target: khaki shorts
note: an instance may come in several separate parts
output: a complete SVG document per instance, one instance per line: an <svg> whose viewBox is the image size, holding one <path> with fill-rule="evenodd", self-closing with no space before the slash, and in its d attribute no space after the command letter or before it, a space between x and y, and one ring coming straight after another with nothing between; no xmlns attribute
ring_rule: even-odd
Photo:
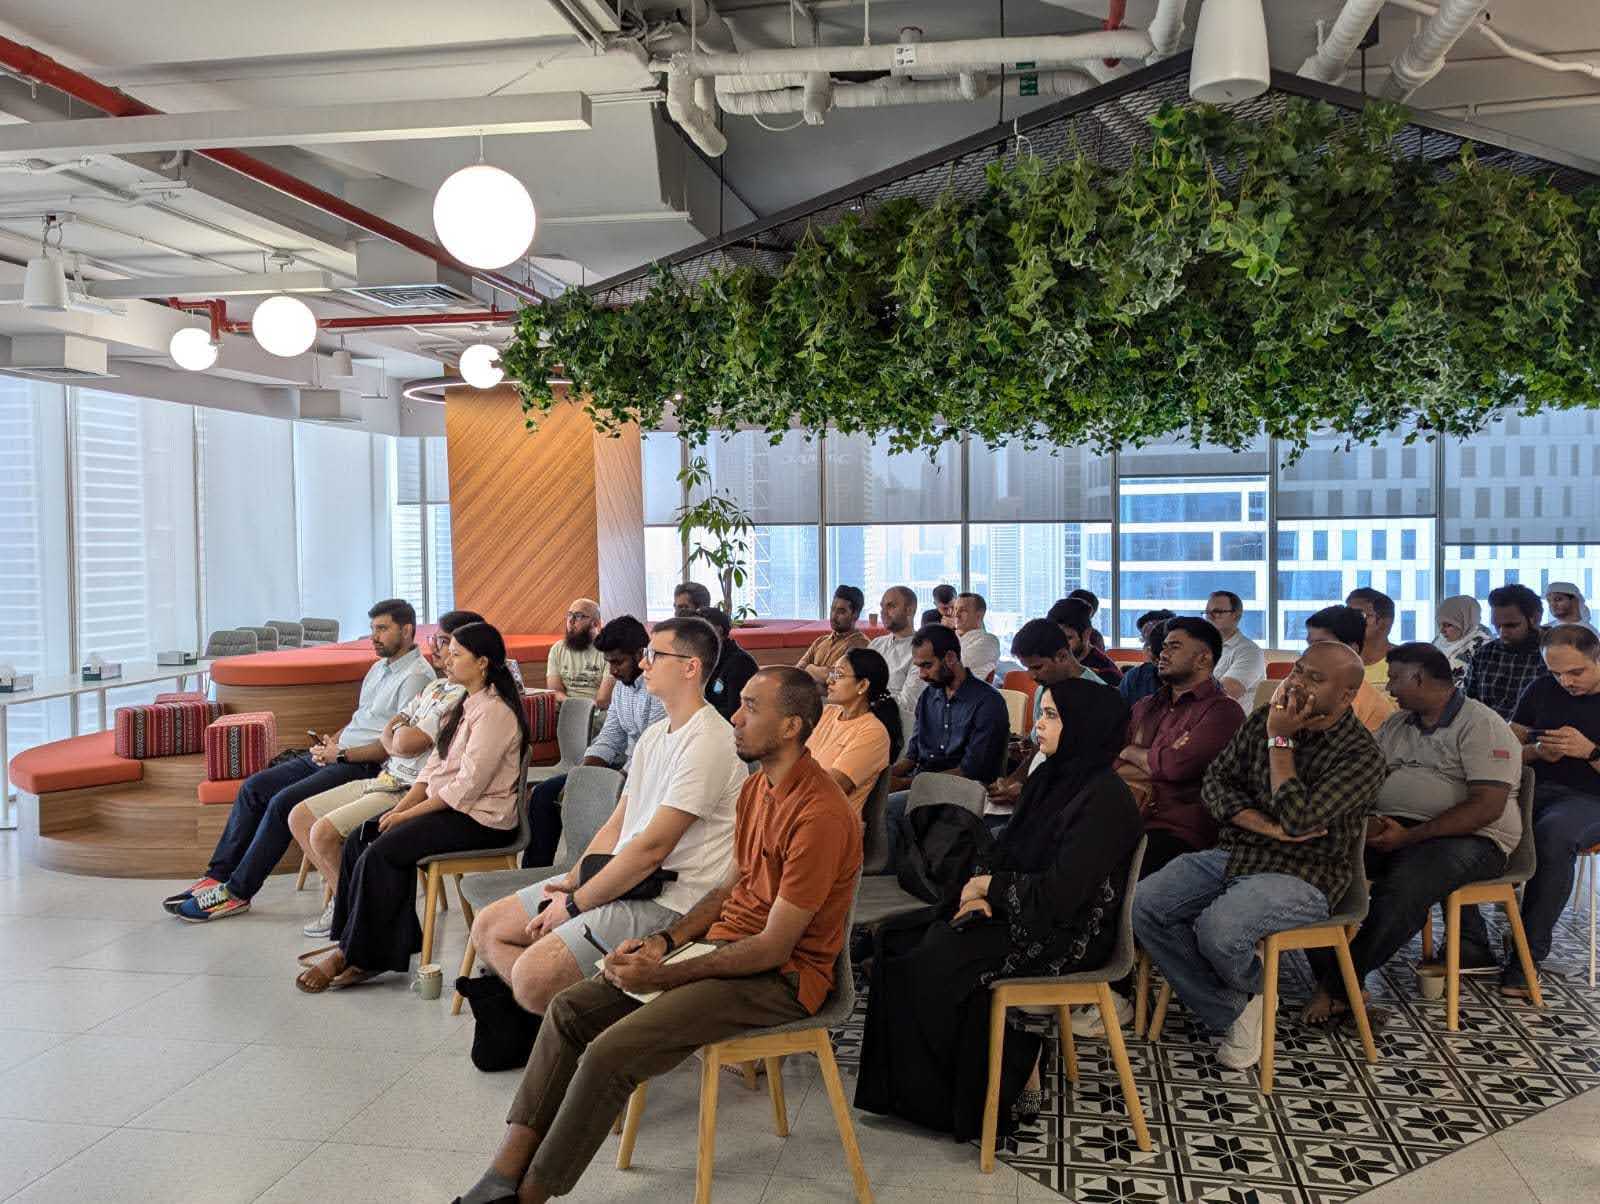
<svg viewBox="0 0 1600 1204"><path fill-rule="evenodd" d="M398 782L386 773L381 773L378 777L346 783L306 799L303 804L318 819L329 819L343 839L366 821L391 810L410 787Z"/></svg>

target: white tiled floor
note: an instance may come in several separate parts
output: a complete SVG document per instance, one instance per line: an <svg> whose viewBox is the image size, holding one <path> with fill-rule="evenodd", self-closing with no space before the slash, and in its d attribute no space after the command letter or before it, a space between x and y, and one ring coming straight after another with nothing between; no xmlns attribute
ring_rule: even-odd
<svg viewBox="0 0 1600 1204"><path fill-rule="evenodd" d="M246 916L209 926L185 926L160 913L159 898L184 884L70 877L23 864L14 832L0 835L0 1200L158 1202L307 1201L444 1203L477 1178L498 1135L516 1075L481 1075L468 1062L469 1021L412 995L400 976L348 993L309 998L294 990L295 955L311 946L298 932L318 901L314 888L296 896L289 877L274 878ZM1483 1141L1365 1197L1379 1204L1524 1200L1553 1204L1600 1198L1600 1096L1597 1091ZM729 1082L718 1114L716 1199L725 1204L810 1204L853 1199L826 1099L808 1062L795 1058L785 1069L792 1133L786 1141L771 1133L769 1104ZM891 1121L855 1114L857 1132L877 1199L885 1204L945 1204L976 1199L1061 1199L1002 1165L992 1177L978 1173L976 1151ZM571 1200L664 1203L692 1198L697 1076L692 1065L654 1084L632 1171L616 1172L609 1142ZM453 909L443 922L438 960L452 970L461 954L461 919Z"/></svg>

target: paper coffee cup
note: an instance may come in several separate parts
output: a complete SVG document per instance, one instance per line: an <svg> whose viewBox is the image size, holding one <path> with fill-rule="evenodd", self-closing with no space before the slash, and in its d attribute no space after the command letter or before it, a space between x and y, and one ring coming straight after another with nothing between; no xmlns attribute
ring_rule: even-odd
<svg viewBox="0 0 1600 1204"><path fill-rule="evenodd" d="M1445 994L1446 979L1445 972L1442 966L1434 965L1419 965L1416 970L1419 991L1422 998L1429 1000L1438 1000Z"/></svg>
<svg viewBox="0 0 1600 1204"><path fill-rule="evenodd" d="M430 963L419 966L412 988L425 1000L435 1000L440 998L442 990L442 970L441 965Z"/></svg>

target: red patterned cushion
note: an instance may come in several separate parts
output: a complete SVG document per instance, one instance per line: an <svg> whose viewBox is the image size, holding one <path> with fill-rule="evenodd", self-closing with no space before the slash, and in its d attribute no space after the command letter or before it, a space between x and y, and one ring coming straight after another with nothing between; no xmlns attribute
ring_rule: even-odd
<svg viewBox="0 0 1600 1204"><path fill-rule="evenodd" d="M207 781L220 781L245 778L266 767L277 754L276 716L270 712L247 712L221 716L205 729L204 744Z"/></svg>
<svg viewBox="0 0 1600 1204"><path fill-rule="evenodd" d="M533 744L538 744L555 739L559 702L556 695L549 691L535 691L523 693L523 704Z"/></svg>
<svg viewBox="0 0 1600 1204"><path fill-rule="evenodd" d="M143 759L197 753L203 748L203 733L213 717L211 704L201 700L118 708L115 714L114 752L117 756L132 759Z"/></svg>

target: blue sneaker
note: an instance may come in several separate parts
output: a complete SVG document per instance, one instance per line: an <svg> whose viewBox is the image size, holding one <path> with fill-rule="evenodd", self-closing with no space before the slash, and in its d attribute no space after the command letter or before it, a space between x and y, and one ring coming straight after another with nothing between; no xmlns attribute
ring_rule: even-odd
<svg viewBox="0 0 1600 1204"><path fill-rule="evenodd" d="M192 923L203 923L241 913L249 909L251 901L232 896L224 884L219 884L197 891L179 906L174 914L180 919Z"/></svg>

